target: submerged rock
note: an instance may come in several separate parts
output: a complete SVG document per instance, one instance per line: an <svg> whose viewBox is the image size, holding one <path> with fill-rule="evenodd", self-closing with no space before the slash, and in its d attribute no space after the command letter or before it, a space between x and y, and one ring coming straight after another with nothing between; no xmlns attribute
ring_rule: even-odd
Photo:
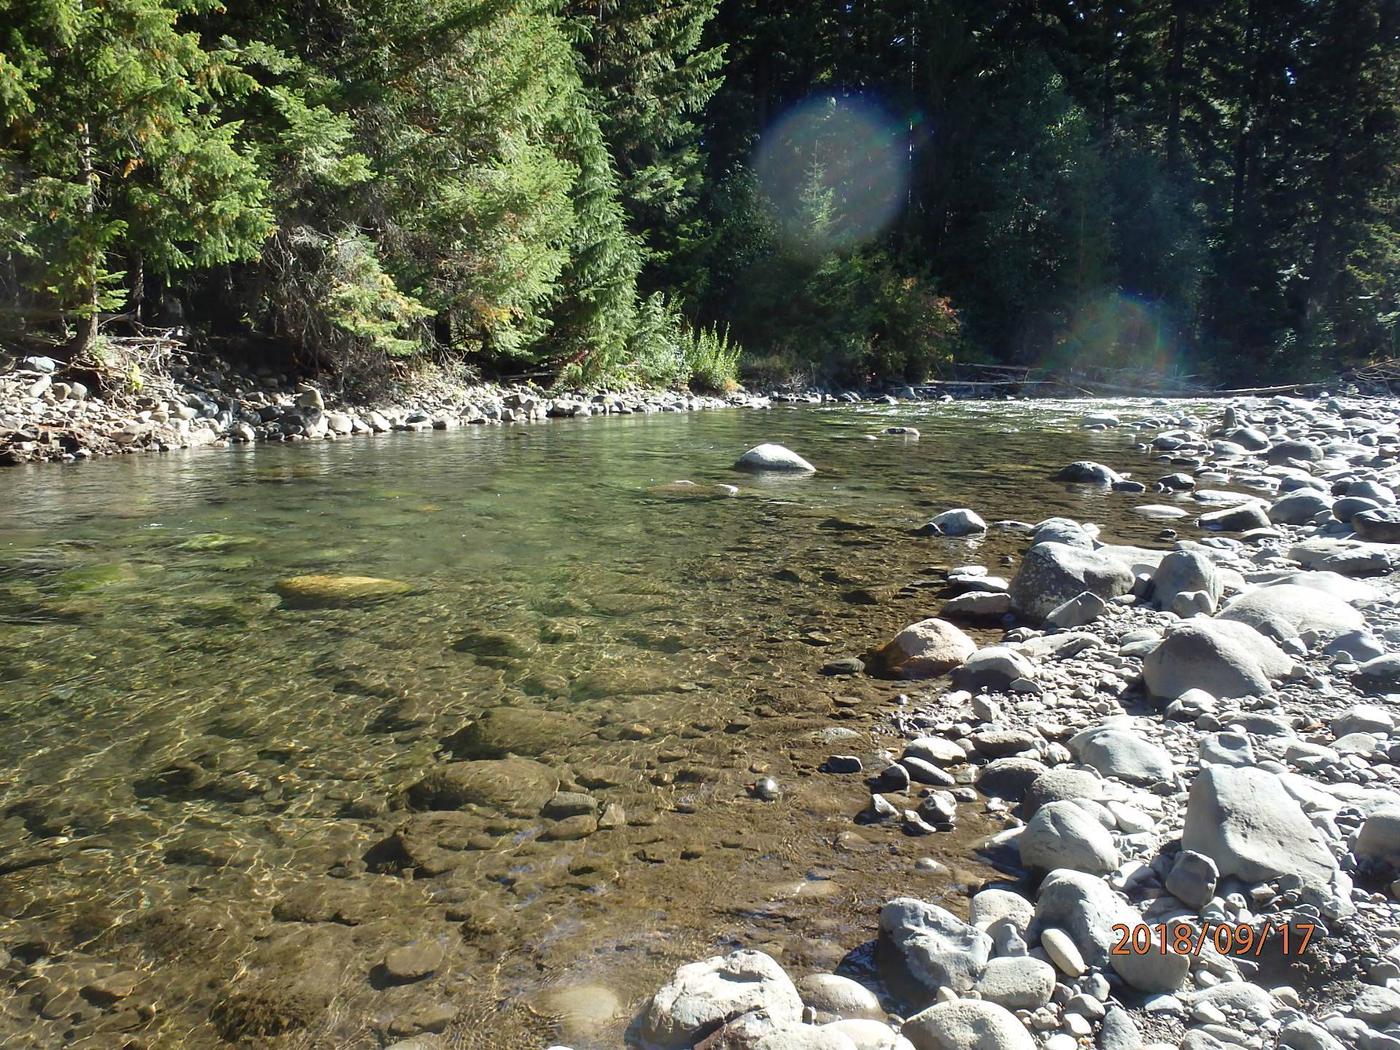
<svg viewBox="0 0 1400 1050"><path fill-rule="evenodd" d="M349 606L375 603L410 592L412 588L410 584L390 579L351 575L306 574L277 581L275 589L288 607L303 608Z"/></svg>
<svg viewBox="0 0 1400 1050"><path fill-rule="evenodd" d="M514 815L535 816L554 795L559 785L558 776L548 766L522 757L445 763L433 769L407 792L409 804L417 809L458 809L468 805L476 805Z"/></svg>

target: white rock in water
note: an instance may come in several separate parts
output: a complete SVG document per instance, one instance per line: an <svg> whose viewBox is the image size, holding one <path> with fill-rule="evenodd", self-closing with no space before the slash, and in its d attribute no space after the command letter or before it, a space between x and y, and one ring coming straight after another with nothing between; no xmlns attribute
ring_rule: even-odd
<svg viewBox="0 0 1400 1050"><path fill-rule="evenodd" d="M804 1005L796 988L776 960L760 951L744 950L679 967L672 979L653 996L641 1019L641 1038L666 1050L676 1050L693 1045L700 1037L719 1025L752 1011L763 1010L774 1027L800 1024Z"/></svg>
<svg viewBox="0 0 1400 1050"><path fill-rule="evenodd" d="M937 1004L910 1017L903 1025L902 1032L917 1050L1036 1050L1035 1040L1013 1013L1003 1007L981 1000L960 999Z"/></svg>
<svg viewBox="0 0 1400 1050"><path fill-rule="evenodd" d="M956 537L985 532L987 528L985 521L973 510L966 508L955 508L939 514L929 521L926 527L927 531L945 536Z"/></svg>
<svg viewBox="0 0 1400 1050"><path fill-rule="evenodd" d="M817 469L804 458L783 446L773 443L764 443L749 449L734 463L734 469L759 472L766 471L777 472L814 473Z"/></svg>
<svg viewBox="0 0 1400 1050"><path fill-rule="evenodd" d="M1277 775L1262 769L1212 765L1201 769L1190 791L1182 841L1184 847L1212 858L1222 877L1233 875L1250 882L1267 881L1289 873L1301 877L1305 888L1320 889L1328 886L1338 865L1331 851L1294 797L1285 788Z"/></svg>

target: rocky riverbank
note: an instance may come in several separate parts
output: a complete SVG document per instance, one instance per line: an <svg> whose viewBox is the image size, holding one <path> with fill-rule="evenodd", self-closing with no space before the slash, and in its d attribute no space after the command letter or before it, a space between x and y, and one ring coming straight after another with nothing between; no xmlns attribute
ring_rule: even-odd
<svg viewBox="0 0 1400 1050"><path fill-rule="evenodd" d="M162 376L147 377L138 389L104 389L95 375L77 378L55 359L31 356L0 376L0 466L52 461L68 462L131 452L234 446L271 441L332 440L402 431L446 430L461 426L515 423L598 415L690 411L730 407L767 407L770 398L739 392L721 397L671 390L628 390L612 392L544 392L532 386L469 382L428 372L386 396L364 399L336 395L313 380L302 380L271 368L247 368L220 361L192 357L174 361Z"/></svg>
<svg viewBox="0 0 1400 1050"><path fill-rule="evenodd" d="M890 900L835 973L787 973L775 957L749 948L683 966L636 1014L628 1042L644 1048L723 1050L1132 1050L1149 1047L1327 1050L1400 1048L1400 597L1390 572L1400 560L1400 407L1391 402L1275 400L1234 403L1214 420L1162 406L1147 419L1086 416L1084 427L1121 431L1150 461L1141 483L1092 462L1066 466L1065 483L1102 486L1108 499L1143 499L1132 512L1162 524L1163 550L1102 543L1096 525L1063 519L984 523L972 507L937 515L924 531L951 547L991 529L1025 534L1026 548L1009 580L972 561L946 573L943 609L857 657L827 661L827 674L879 674L912 680L903 705L890 714L890 750L830 756L818 776L869 778L869 806L854 819L866 840L922 835L937 854L940 835L975 819L1002 825L977 851L1005 877L927 899L929 856L910 877L911 895ZM1001 627L1000 641L980 647L962 628ZM1185 520L1202 538L1180 540L1170 522ZM776 793L782 784L758 782L755 792Z"/></svg>

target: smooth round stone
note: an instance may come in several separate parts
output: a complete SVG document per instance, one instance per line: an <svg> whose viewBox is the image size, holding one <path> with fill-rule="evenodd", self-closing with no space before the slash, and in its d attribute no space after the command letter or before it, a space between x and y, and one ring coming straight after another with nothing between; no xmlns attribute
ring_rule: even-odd
<svg viewBox="0 0 1400 1050"><path fill-rule="evenodd" d="M794 982L805 1005L832 1019L854 1019L865 1018L879 1020L885 1016L878 999L871 990L851 979L833 974L819 973L805 976Z"/></svg>
<svg viewBox="0 0 1400 1050"><path fill-rule="evenodd" d="M1041 931L1041 946L1057 969L1072 979L1080 977L1088 970L1081 953L1068 933L1060 929L1051 927Z"/></svg>

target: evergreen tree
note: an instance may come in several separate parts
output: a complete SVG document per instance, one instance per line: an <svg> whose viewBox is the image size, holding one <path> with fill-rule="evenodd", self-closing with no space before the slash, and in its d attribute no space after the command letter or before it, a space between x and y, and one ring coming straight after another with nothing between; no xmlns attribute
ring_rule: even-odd
<svg viewBox="0 0 1400 1050"><path fill-rule="evenodd" d="M21 269L28 282L78 324L77 346L88 350L97 336L99 312L117 307L128 297L138 306L146 270L164 277L190 268L214 266L255 255L271 228L266 182L240 125L225 118L226 105L253 90L255 84L225 47L206 47L185 21L212 6L207 0L4 0L0 5L0 186L9 219L7 251L22 258Z"/></svg>

